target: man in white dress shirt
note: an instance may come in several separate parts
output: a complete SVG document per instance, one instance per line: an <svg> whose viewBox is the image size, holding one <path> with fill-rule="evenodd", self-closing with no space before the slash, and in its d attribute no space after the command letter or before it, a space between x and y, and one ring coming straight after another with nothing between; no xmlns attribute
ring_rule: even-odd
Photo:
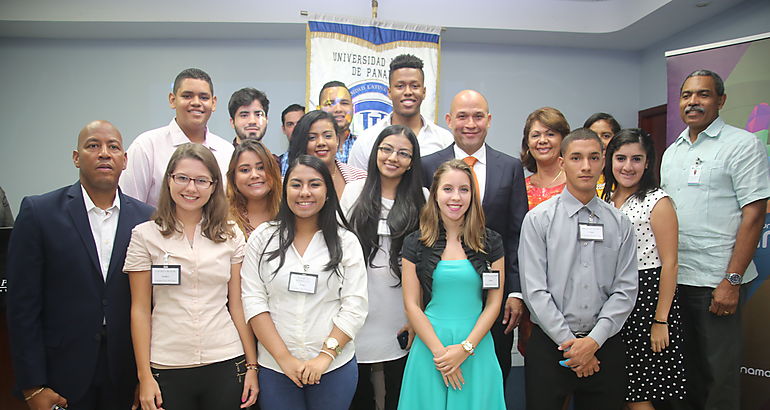
<svg viewBox="0 0 770 410"><path fill-rule="evenodd" d="M179 73L174 81L173 90L168 97L170 107L176 111L176 117L166 126L148 131L139 135L128 148L128 165L120 180L120 186L124 193L153 206L157 206L161 185L169 158L179 145L191 142L201 144L211 149L219 164L223 179L234 148L230 143L208 131L207 123L211 115L215 110L217 100L213 92L213 84L208 74L198 68L188 68Z"/></svg>
<svg viewBox="0 0 770 410"><path fill-rule="evenodd" d="M393 109L392 113L367 129L360 135L351 150L348 164L366 170L373 145L377 137L384 128L391 125L403 125L412 129L418 139L421 156L426 156L449 146L454 140L450 132L425 119L419 112L426 93L424 82L423 62L416 56L404 54L393 59L390 65L388 95L392 102Z"/></svg>

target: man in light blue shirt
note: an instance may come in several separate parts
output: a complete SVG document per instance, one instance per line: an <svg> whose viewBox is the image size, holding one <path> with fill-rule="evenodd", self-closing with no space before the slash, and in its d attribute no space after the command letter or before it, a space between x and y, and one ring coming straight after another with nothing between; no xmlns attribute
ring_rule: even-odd
<svg viewBox="0 0 770 410"><path fill-rule="evenodd" d="M757 277L757 271L752 261L766 212L767 199L770 195L770 172L765 148L755 135L727 124L718 115L726 100L722 79L716 73L706 70L696 70L685 79L680 92L680 114L687 127L666 150L661 165L662 188L670 195L676 205L679 224L679 264L678 279L684 326L688 376L688 403L681 403L686 408L709 409L738 409L740 405L739 369L741 356L741 286Z"/></svg>
<svg viewBox="0 0 770 410"><path fill-rule="evenodd" d="M518 252L522 292L534 325L525 358L526 392L527 409L561 409L567 397L574 395L576 409L621 409L624 404L626 381L624 345L618 333L633 309L638 292L638 280L635 230L627 216L597 197L595 187L604 163L602 142L592 130L581 128L570 133L562 142L560 163L566 177L566 187L562 193L542 203L527 213L523 221Z"/></svg>

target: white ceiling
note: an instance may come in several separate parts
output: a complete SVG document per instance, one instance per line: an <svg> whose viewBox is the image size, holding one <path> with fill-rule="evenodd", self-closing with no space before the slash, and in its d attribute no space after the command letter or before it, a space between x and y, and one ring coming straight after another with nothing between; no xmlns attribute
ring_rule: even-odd
<svg viewBox="0 0 770 410"><path fill-rule="evenodd" d="M575 47L632 50L642 49L738 4L744 0L421 0L379 0L378 19L444 26L442 41ZM183 38L204 39L304 39L306 18L299 11L371 18L371 0L329 0L322 2L311 0L164 0L138 0L128 1L106 0L1 0L0 5L0 37L119 39ZM696 7L697 3L709 3L707 7Z"/></svg>

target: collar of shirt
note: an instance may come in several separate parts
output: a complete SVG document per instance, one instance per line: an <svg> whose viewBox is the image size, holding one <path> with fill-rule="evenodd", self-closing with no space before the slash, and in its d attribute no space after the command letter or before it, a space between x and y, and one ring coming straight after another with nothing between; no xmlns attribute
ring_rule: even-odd
<svg viewBox="0 0 770 410"><path fill-rule="evenodd" d="M428 129L431 129L436 125L431 122L426 120L422 115L420 115L421 121L423 125L422 126L417 134L418 138L420 134ZM390 115L383 118L384 124L385 127L392 125L392 114L393 116L392 112Z"/></svg>
<svg viewBox="0 0 770 410"><path fill-rule="evenodd" d="M81 185L82 192L85 206L87 213L91 213L95 209L102 210L94 204L85 188ZM103 211L110 212L114 209L120 209L120 199L117 190L115 196L112 206Z"/></svg>
<svg viewBox="0 0 770 410"><path fill-rule="evenodd" d="M717 117L705 130L698 134L699 139L701 135L703 135L714 138L717 138L720 134L726 123L720 118L722 117ZM677 137L676 143L679 144L684 142L688 143L692 145L689 136L689 126Z"/></svg>
<svg viewBox="0 0 770 410"><path fill-rule="evenodd" d="M169 125L169 131L171 139L172 144L175 148L182 144L191 142L191 141L179 126L174 117ZM217 151L216 147L211 144L208 138L209 131L207 127L206 129L206 137L202 144L213 151Z"/></svg>
<svg viewBox="0 0 770 410"><path fill-rule="evenodd" d="M466 157L471 156L475 157L478 163L486 165L486 152L487 154L486 144L483 144L481 148L475 152L471 154L466 153L465 151L460 148L457 144L453 144L453 147L455 158L461 160Z"/></svg>
<svg viewBox="0 0 770 410"><path fill-rule="evenodd" d="M584 204L572 195L567 187L561 193L559 199L569 217L573 216L581 209L585 207L599 220L600 199L595 194L588 204Z"/></svg>

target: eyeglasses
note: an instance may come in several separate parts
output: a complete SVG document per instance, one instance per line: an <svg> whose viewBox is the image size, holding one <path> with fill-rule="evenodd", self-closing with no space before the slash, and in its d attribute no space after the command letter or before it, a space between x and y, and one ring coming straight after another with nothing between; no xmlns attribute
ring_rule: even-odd
<svg viewBox="0 0 770 410"><path fill-rule="evenodd" d="M170 176L175 183L179 185L184 186L188 185L190 181L194 181L195 187L206 189L210 187L214 182L205 178L191 178L187 176L179 174L170 174Z"/></svg>
<svg viewBox="0 0 770 410"><path fill-rule="evenodd" d="M379 152L383 154L388 157L390 157L394 151L397 155L400 159L405 159L409 160L413 158L412 154L405 150L403 150L395 151L392 147L388 146L379 146L378 148Z"/></svg>

